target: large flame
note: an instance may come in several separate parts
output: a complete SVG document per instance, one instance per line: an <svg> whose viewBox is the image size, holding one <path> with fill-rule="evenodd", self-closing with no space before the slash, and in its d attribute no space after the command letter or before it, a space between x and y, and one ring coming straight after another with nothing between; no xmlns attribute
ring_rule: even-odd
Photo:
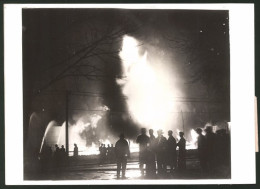
<svg viewBox="0 0 260 189"><path fill-rule="evenodd" d="M155 130L166 128L170 128L172 125L172 121L173 117L171 113L174 109L173 94L172 86L169 82L171 79L168 78L166 73L167 71L163 69L158 69L147 59L148 53L146 52L142 55L139 54L140 48L139 50L138 42L134 37L125 36L123 40L122 51L121 49L120 56L122 60L125 79L121 79L117 80L118 84L122 86L122 90L123 94L127 96L127 100L128 108L132 118L138 123L144 127L151 128Z"/></svg>
<svg viewBox="0 0 260 189"><path fill-rule="evenodd" d="M98 144L91 143L93 144L91 146L87 146L86 143L86 136L82 138L82 133L88 131L92 128L96 128L98 123L102 118L102 116L97 114L89 115L89 117L90 117L88 122L84 121L83 117L79 118L77 122L73 125L69 125L69 154L71 155L73 154L74 144L77 144L80 156L81 155L90 155L99 154L98 145ZM53 150L55 144L58 144L58 146L64 145L65 147L65 128L66 124L65 122L60 126L57 125L55 121L51 121L48 125L44 134L41 145L40 149L40 153L41 152L43 144L45 143L47 145L52 146ZM105 111L109 110L108 106Z"/></svg>

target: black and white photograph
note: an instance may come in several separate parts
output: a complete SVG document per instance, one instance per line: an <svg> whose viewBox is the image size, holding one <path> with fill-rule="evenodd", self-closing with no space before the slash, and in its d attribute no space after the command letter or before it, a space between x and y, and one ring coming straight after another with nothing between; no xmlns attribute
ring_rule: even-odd
<svg viewBox="0 0 260 189"><path fill-rule="evenodd" d="M202 9L176 8L172 5L169 9L165 8L116 8L110 7L58 8L25 7L21 8L21 25L22 111L22 140L17 142L22 144L22 169L24 181L86 181L90 180L121 182L132 180L143 182L149 180L162 182L166 180L174 184L174 180L196 180L232 180L232 148L240 148L231 142L233 127L231 104L231 56L230 13L229 9Z"/></svg>

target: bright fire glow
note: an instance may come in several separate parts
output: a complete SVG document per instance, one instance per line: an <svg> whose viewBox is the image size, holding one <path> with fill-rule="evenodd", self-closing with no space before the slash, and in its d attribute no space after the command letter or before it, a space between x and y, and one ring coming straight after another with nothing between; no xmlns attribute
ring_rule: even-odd
<svg viewBox="0 0 260 189"><path fill-rule="evenodd" d="M133 141L129 141L129 146L131 154L133 152L139 152L139 144L138 144Z"/></svg>
<svg viewBox="0 0 260 189"><path fill-rule="evenodd" d="M92 127L96 128L97 127L97 123L102 117L99 115L95 114L91 117L91 121Z"/></svg>
<svg viewBox="0 0 260 189"><path fill-rule="evenodd" d="M82 133L86 131L89 131L90 127L95 128L97 127L97 124L102 117L100 115L94 114L90 116L90 121L88 122L84 122L83 119L79 119L74 125L69 125L69 154L71 155L73 154L74 144L77 144L80 156L81 155L94 155L99 154L99 150L97 145L93 143L92 144L91 146L86 146L86 138L82 137L81 134ZM55 121L51 121L48 125L44 134L44 136L42 140L41 149L44 143L48 144L46 145L51 145L54 150L54 145L57 144L60 148L62 144L63 145L65 146L65 121L61 126L57 126Z"/></svg>
<svg viewBox="0 0 260 189"><path fill-rule="evenodd" d="M194 129L191 129L190 133L191 135L191 141L187 143L187 149L196 149L197 147L197 139L198 135Z"/></svg>
<svg viewBox="0 0 260 189"><path fill-rule="evenodd" d="M148 61L148 53L146 52L142 55L139 54L140 49L138 42L134 37L124 36L122 48L120 55L122 61L125 79L121 79L117 80L118 84L122 86L122 93L128 97L127 102L128 108L132 118L138 123L144 127L151 128L155 130L161 129L172 128L172 116L171 112L174 108L173 96L173 92L171 82L170 84L171 79L167 77L167 70L162 68L157 70L155 66L153 66L152 62Z"/></svg>

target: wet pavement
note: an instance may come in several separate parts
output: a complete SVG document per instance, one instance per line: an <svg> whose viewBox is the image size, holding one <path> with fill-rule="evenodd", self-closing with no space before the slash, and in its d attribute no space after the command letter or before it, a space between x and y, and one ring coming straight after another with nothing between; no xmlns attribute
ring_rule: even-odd
<svg viewBox="0 0 260 189"><path fill-rule="evenodd" d="M57 168L53 159L50 164L46 166L40 163L40 161L26 161L28 162L25 166L25 170L24 179L27 180L116 180L116 163L111 163L106 160L106 162L101 164L99 162L99 156L80 156L76 158L70 157ZM168 170L166 174L149 178L141 175L139 168L138 157L138 153L131 153L131 158L128 160L126 174L126 179L129 180L157 179L191 179L224 178L230 178L230 167L219 167L215 170L210 172L204 173L201 170L199 161L196 155L193 151L189 151L186 160L186 170L182 171L181 172L177 170L172 173Z"/></svg>
<svg viewBox="0 0 260 189"><path fill-rule="evenodd" d="M57 169L50 169L45 171L41 174L37 176L36 180L113 180L117 180L116 173L116 163L110 163L102 164L92 163L80 162L75 165L75 161L68 166ZM187 169L181 172L175 171L172 174L168 169L168 172L161 176L156 175L155 177L151 178L142 175L139 169L139 165L137 161L132 161L128 162L127 166L126 175L126 179L130 180L153 179L198 179L203 178L199 165L199 161L196 159L189 159L186 161Z"/></svg>

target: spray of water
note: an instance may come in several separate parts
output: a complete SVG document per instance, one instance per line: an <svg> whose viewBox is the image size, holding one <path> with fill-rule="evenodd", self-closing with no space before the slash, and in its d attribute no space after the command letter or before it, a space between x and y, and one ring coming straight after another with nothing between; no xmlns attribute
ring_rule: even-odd
<svg viewBox="0 0 260 189"><path fill-rule="evenodd" d="M56 122L55 121L51 121L51 123L50 121L46 128L44 135L42 139L41 146L40 147L40 151L39 152L41 153L43 145L45 141L45 139L49 131L52 126L56 125Z"/></svg>

